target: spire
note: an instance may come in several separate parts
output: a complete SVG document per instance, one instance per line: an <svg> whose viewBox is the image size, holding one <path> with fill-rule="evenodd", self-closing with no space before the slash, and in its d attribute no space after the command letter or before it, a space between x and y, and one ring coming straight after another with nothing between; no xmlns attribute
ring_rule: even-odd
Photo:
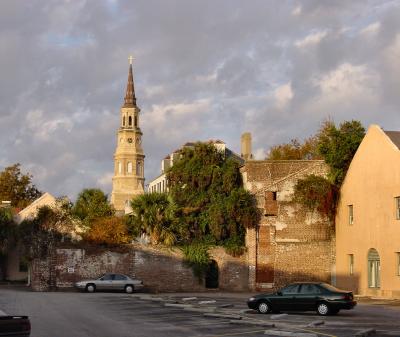
<svg viewBox="0 0 400 337"><path fill-rule="evenodd" d="M134 88L133 78L132 61L133 57L131 55L129 58L130 63L129 70L128 79L125 97L124 102L125 100L123 107L132 107L136 106L136 100Z"/></svg>

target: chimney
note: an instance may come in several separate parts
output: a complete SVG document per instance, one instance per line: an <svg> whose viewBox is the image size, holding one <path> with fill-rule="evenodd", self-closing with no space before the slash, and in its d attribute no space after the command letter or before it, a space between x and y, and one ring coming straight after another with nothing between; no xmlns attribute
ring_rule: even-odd
<svg viewBox="0 0 400 337"><path fill-rule="evenodd" d="M252 150L252 141L251 134L250 132L246 132L241 135L241 156L245 161L253 159Z"/></svg>

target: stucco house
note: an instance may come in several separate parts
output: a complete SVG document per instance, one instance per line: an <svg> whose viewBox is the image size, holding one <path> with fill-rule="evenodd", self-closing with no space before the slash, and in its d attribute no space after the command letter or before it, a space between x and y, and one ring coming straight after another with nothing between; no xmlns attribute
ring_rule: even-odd
<svg viewBox="0 0 400 337"><path fill-rule="evenodd" d="M336 222L336 271L337 285L341 288L350 289L359 294L366 295L388 297L400 297L400 131L385 131L377 125L371 124L352 161L341 188L341 195L337 209Z"/></svg>
<svg viewBox="0 0 400 337"><path fill-rule="evenodd" d="M294 281L311 281L309 280L331 282L332 270L334 262L334 243L333 222L318 212L309 210L293 200L294 188L298 180L302 179L311 174L322 176L327 176L328 168L324 161L320 160L248 160L241 169L244 187L256 197L258 207L261 213L261 218L257 228L247 230L246 243L248 257L249 279L249 289L260 290L279 287Z"/></svg>

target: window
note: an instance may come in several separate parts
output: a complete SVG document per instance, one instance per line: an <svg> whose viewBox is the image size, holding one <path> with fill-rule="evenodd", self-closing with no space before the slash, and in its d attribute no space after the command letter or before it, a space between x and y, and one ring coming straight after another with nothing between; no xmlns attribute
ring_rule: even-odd
<svg viewBox="0 0 400 337"><path fill-rule="evenodd" d="M127 167L127 172L131 174L133 170L133 167L132 162L128 162Z"/></svg>
<svg viewBox="0 0 400 337"><path fill-rule="evenodd" d="M348 256L349 266L349 275L353 275L354 273L354 256L353 254L349 254Z"/></svg>
<svg viewBox="0 0 400 337"><path fill-rule="evenodd" d="M141 174L141 163L142 162L138 161L136 167L136 173L139 177Z"/></svg>
<svg viewBox="0 0 400 337"><path fill-rule="evenodd" d="M127 280L126 276L118 274L115 274L114 280Z"/></svg>
<svg viewBox="0 0 400 337"><path fill-rule="evenodd" d="M400 276L400 252L398 252L396 253L397 257L397 275Z"/></svg>
<svg viewBox="0 0 400 337"><path fill-rule="evenodd" d="M400 220L400 197L396 197L395 199L396 211L396 219L399 220Z"/></svg>
<svg viewBox="0 0 400 337"><path fill-rule="evenodd" d="M130 116L129 115L128 120L129 126L132 126L132 117Z"/></svg>
<svg viewBox="0 0 400 337"><path fill-rule="evenodd" d="M378 252L374 248L370 248L368 252L368 286L371 288L379 288L380 286L380 258Z"/></svg>
<svg viewBox="0 0 400 337"><path fill-rule="evenodd" d="M277 192L275 191L267 191L265 192L264 201L264 215L267 216L277 216L278 214L277 194Z"/></svg>
<svg viewBox="0 0 400 337"><path fill-rule="evenodd" d="M123 118L123 126L125 126L126 119L124 115Z"/></svg>
<svg viewBox="0 0 400 337"><path fill-rule="evenodd" d="M317 294L321 293L321 290L316 285L312 284L303 284L302 286L301 284L301 289L300 293L303 294Z"/></svg>
<svg viewBox="0 0 400 337"><path fill-rule="evenodd" d="M281 292L284 294L296 294L300 291L298 291L299 285L295 284L296 285L291 285L282 289Z"/></svg>
<svg viewBox="0 0 400 337"><path fill-rule="evenodd" d="M134 116L134 126L137 127L137 116Z"/></svg>
<svg viewBox="0 0 400 337"><path fill-rule="evenodd" d="M118 162L118 173L121 174L122 172L122 163L120 162Z"/></svg>
<svg viewBox="0 0 400 337"><path fill-rule="evenodd" d="M354 205L350 205L348 206L349 216L349 225L353 225L354 221L353 206Z"/></svg>
<svg viewBox="0 0 400 337"><path fill-rule="evenodd" d="M100 280L105 281L113 280L114 274L105 274L104 276L100 278Z"/></svg>

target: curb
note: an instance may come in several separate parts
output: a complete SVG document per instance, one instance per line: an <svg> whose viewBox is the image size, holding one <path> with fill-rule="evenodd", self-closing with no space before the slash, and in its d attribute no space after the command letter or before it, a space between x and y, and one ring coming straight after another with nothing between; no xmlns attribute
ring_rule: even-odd
<svg viewBox="0 0 400 337"><path fill-rule="evenodd" d="M317 337L317 335L316 334L304 333L293 332L274 330L266 330L264 333L264 334L274 336L279 336L298 337Z"/></svg>
<svg viewBox="0 0 400 337"><path fill-rule="evenodd" d="M232 324L236 324L251 325L256 326L271 327L275 327L275 324L267 322L255 321L254 321L243 319L239 320L230 320L229 323Z"/></svg>
<svg viewBox="0 0 400 337"><path fill-rule="evenodd" d="M212 313L216 311L216 308L214 307L204 308L188 307L184 307L183 310L192 312L207 313Z"/></svg>
<svg viewBox="0 0 400 337"><path fill-rule="evenodd" d="M325 321L319 320L318 321L314 321L310 323L307 325L305 326L308 327L314 327L322 325L326 324L325 323Z"/></svg>
<svg viewBox="0 0 400 337"><path fill-rule="evenodd" d="M366 337L372 335L376 333L376 330L373 328L368 328L370 329L365 329L357 332L355 335L355 336Z"/></svg>
<svg viewBox="0 0 400 337"><path fill-rule="evenodd" d="M283 314L278 314L272 315L271 314L270 319L274 320L278 320L282 318L287 318L288 316L289 315L285 313Z"/></svg>
<svg viewBox="0 0 400 337"><path fill-rule="evenodd" d="M222 318L236 320L241 320L242 318L242 316L236 315L225 314L213 313L204 313L203 316L207 317Z"/></svg>
<svg viewBox="0 0 400 337"><path fill-rule="evenodd" d="M167 307L185 308L191 308L194 306L190 304L185 304L169 303L164 303L164 306Z"/></svg>

